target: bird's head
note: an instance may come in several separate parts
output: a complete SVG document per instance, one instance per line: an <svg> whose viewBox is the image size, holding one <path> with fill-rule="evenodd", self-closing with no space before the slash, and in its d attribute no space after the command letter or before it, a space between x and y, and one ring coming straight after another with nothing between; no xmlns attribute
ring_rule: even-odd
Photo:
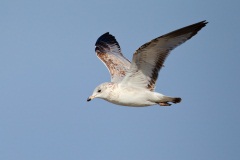
<svg viewBox="0 0 240 160"><path fill-rule="evenodd" d="M109 93L109 87L108 89L109 83L103 83L101 84L95 88L91 96L89 96L87 100L88 102L95 98L99 98L106 99L108 97Z"/></svg>

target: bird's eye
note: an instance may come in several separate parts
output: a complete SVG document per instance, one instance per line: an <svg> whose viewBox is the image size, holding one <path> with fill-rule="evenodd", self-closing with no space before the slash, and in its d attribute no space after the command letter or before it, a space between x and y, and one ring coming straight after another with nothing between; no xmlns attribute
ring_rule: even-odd
<svg viewBox="0 0 240 160"><path fill-rule="evenodd" d="M101 89L100 89L96 92L100 93L101 91Z"/></svg>

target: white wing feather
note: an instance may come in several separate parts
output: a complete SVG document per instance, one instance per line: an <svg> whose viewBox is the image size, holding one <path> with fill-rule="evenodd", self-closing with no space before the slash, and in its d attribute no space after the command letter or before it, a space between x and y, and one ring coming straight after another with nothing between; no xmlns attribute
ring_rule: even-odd
<svg viewBox="0 0 240 160"><path fill-rule="evenodd" d="M171 50L172 50L186 41L192 37L197 34L197 32L203 28L207 23L206 21L202 21L202 22L197 23L177 30L164 35L157 38L143 45L134 53L132 61L130 68L121 83L133 86L144 88L146 88L152 91L154 90L156 81L157 80L159 71L163 65L164 62Z"/></svg>

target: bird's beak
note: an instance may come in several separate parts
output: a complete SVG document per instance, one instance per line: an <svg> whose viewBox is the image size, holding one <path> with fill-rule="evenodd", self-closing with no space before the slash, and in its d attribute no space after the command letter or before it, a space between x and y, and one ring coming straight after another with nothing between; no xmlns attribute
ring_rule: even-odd
<svg viewBox="0 0 240 160"><path fill-rule="evenodd" d="M87 102L91 101L91 100L95 97L92 96L88 97Z"/></svg>

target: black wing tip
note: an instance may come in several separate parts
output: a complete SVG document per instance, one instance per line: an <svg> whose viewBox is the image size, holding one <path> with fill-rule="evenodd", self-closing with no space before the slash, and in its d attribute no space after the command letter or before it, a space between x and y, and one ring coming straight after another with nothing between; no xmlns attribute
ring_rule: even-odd
<svg viewBox="0 0 240 160"><path fill-rule="evenodd" d="M198 33L198 31L199 31L209 23L205 20L201 21L197 23L193 24L186 28L189 28L194 27L192 29L196 31L193 31L193 33L191 37L189 37L189 39Z"/></svg>
<svg viewBox="0 0 240 160"><path fill-rule="evenodd" d="M115 44L119 45L117 41L113 35L112 35L108 32L105 33L98 38L95 45L97 46L99 43L100 42L106 43L109 44Z"/></svg>
<svg viewBox="0 0 240 160"><path fill-rule="evenodd" d="M203 20L197 23L207 24L208 23L207 20Z"/></svg>
<svg viewBox="0 0 240 160"><path fill-rule="evenodd" d="M190 39L195 35L204 27L205 27L208 22L205 20L198 22L193 24L179 29L171 32L165 35L164 35L160 37L169 36L173 36L185 34L190 32L192 33L191 36L188 37L188 39Z"/></svg>
<svg viewBox="0 0 240 160"><path fill-rule="evenodd" d="M205 24L205 25L210 22L206 21L208 20L204 20L199 23L201 23Z"/></svg>
<svg viewBox="0 0 240 160"><path fill-rule="evenodd" d="M95 51L106 52L106 48L108 50L110 49L109 45L116 45L120 51L120 46L116 39L115 38L115 37L108 32L107 32L105 33L98 38L95 45L96 46Z"/></svg>
<svg viewBox="0 0 240 160"><path fill-rule="evenodd" d="M187 27L191 28L189 27L195 27L195 28L200 30L201 29L206 26L209 22L206 21L206 20L202 20L204 21L201 21L197 23L193 24Z"/></svg>
<svg viewBox="0 0 240 160"><path fill-rule="evenodd" d="M193 26L199 26L197 27L202 28L206 26L209 22L205 21L207 20L202 20L204 21L201 21L192 25Z"/></svg>

